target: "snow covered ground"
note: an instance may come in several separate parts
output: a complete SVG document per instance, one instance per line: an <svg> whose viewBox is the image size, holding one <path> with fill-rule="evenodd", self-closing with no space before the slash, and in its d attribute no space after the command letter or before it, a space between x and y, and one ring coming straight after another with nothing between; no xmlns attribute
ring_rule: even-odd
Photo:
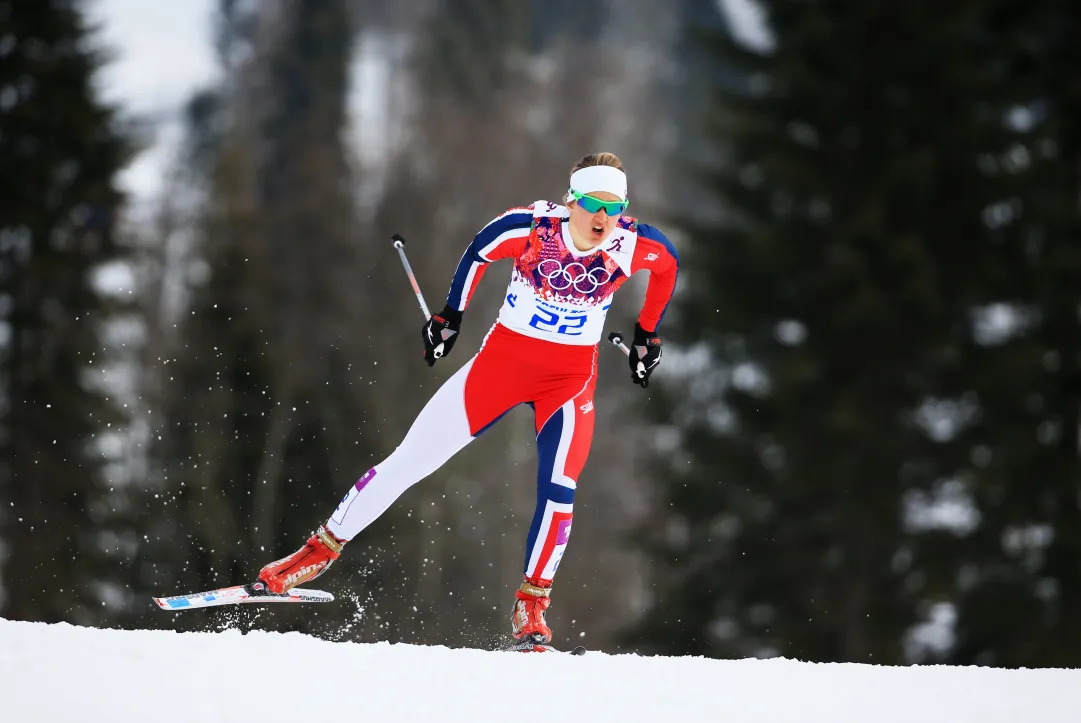
<svg viewBox="0 0 1081 723"><path fill-rule="evenodd" d="M969 723L1076 723L1081 720L1081 670L1015 670L949 667L896 667L803 663L785 659L729 661L589 653L582 657L383 644L333 643L298 634L229 631L206 633L107 630L0 620L0 721L42 723L153 723L275 720L476 723L516 721L715 721L727 723Z"/></svg>

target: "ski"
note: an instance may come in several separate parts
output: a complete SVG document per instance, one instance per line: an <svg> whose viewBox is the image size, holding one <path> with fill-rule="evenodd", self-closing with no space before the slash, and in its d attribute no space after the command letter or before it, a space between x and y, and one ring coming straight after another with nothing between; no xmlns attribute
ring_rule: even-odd
<svg viewBox="0 0 1081 723"><path fill-rule="evenodd" d="M153 597L154 602L162 609L176 611L225 605L271 603L321 603L334 601L334 597L331 593L316 589L294 588L280 594L269 592L263 583L258 581L253 583L188 594L165 597Z"/></svg>
<svg viewBox="0 0 1081 723"><path fill-rule="evenodd" d="M569 651L558 649L547 643L526 639L527 640L517 641L506 650L525 653L538 652L551 652L574 655L584 655L586 652L586 648L582 646L578 646Z"/></svg>

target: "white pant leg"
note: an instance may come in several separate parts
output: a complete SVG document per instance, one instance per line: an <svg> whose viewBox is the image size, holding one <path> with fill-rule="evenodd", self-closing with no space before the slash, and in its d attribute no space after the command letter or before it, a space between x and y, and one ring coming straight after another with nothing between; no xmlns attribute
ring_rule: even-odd
<svg viewBox="0 0 1081 723"><path fill-rule="evenodd" d="M375 520L408 488L434 472L472 440L465 405L465 383L475 357L444 383L424 407L395 451L382 462L364 474L347 493L327 523L328 530L340 539L350 540Z"/></svg>

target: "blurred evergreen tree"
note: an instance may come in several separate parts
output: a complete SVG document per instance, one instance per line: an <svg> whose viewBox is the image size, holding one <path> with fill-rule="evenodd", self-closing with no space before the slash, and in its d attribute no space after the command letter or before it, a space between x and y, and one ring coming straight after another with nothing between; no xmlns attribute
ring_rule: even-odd
<svg viewBox="0 0 1081 723"><path fill-rule="evenodd" d="M263 565L298 548L346 490L349 475L360 475L373 460L360 430L366 417L367 370L359 367L372 340L364 331L356 281L360 271L348 159L343 144L354 24L344 1L288 0L260 17L242 16L234 3L224 1L220 17L221 58L228 71L224 86L201 93L189 105L189 146L193 161L206 172L204 198L197 215L197 242L188 271L189 301L178 323L170 353L157 369L166 425L154 454L180 504L174 517L176 548L169 583L194 589L250 581ZM283 627L318 632L339 627L352 611L341 606L327 616L284 613L278 620ZM224 61L237 55L236 43L250 44L253 52L234 67ZM177 625L206 626L206 615L177 619Z"/></svg>
<svg viewBox="0 0 1081 723"><path fill-rule="evenodd" d="M695 170L720 213L687 214L684 291L663 333L686 353L671 356L657 393L659 509L643 543L656 559L655 600L631 638L646 649L720 656L781 655L811 660L895 663L922 657L1015 664L1077 661L1078 532L1078 348L1077 244L1078 92L1071 74L1081 45L1066 3L1031 5L972 0L949 4L763 1L774 45L756 52L720 35L708 40L712 53L747 80L745 87L721 78L712 92L708 122L721 162ZM957 620L932 647L922 650L915 632L937 602L956 611ZM994 310L1002 310L1012 333L995 337L986 328Z"/></svg>
<svg viewBox="0 0 1081 723"><path fill-rule="evenodd" d="M0 2L0 169L0 326L0 590L0 617L38 621L105 622L127 601L130 569L125 560L138 545L137 508L124 485L108 471L127 420L117 396L113 351L104 334L126 305L102 292L95 282L97 271L121 268L127 250L117 241L116 223L124 200L115 179L133 152L112 108L97 98L93 82L104 60L78 2L42 0L35 2Z"/></svg>
<svg viewBox="0 0 1081 723"><path fill-rule="evenodd" d="M1081 62L1081 21L1072 2L1053 0L1039 3L989 3L985 39L996 47L992 68L1009 88L1008 103L998 106L991 97L976 105L978 111L1000 121L1008 132L1008 140L977 159L982 173L1000 184L983 208L983 254L995 260L975 291L971 330L962 347L964 359L953 385L968 388L969 423L956 437L959 453L970 457L965 489L973 496L977 525L969 537L948 539L925 553L952 560L956 571L947 590L956 621L952 644L936 658L951 663L1028 667L1081 665L1081 481L1081 143L1081 91L1076 70Z"/></svg>
<svg viewBox="0 0 1081 723"><path fill-rule="evenodd" d="M424 32L426 40L420 65L421 81L428 92L450 94L458 100L480 108L489 107L496 101L499 92L513 77L512 54L520 51L530 31L528 6L513 0L438 0Z"/></svg>

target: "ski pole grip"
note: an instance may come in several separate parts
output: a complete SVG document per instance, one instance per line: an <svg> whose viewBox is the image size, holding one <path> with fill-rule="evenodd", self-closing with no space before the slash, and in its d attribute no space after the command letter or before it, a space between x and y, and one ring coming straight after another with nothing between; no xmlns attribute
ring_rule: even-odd
<svg viewBox="0 0 1081 723"><path fill-rule="evenodd" d="M609 334L608 339L612 344L616 346L628 356L630 355L630 349L622 342L623 338L621 333L617 331Z"/></svg>
<svg viewBox="0 0 1081 723"><path fill-rule="evenodd" d="M618 332L613 332L609 334L608 339L611 343L623 351L625 355L630 356L630 349L622 342L622 335ZM638 376L640 378L645 377L645 365L639 360L636 371Z"/></svg>

